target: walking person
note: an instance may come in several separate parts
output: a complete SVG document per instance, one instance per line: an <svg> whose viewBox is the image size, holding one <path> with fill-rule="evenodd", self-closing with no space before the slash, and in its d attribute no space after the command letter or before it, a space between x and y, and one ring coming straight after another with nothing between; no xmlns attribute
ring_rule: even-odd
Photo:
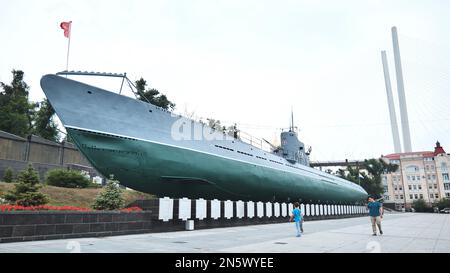
<svg viewBox="0 0 450 273"><path fill-rule="evenodd" d="M373 197L369 197L368 200L369 202L367 206L369 210L369 214L372 226L373 234L373 236L377 236L377 226L380 234L381 236L383 233L381 226L381 220L383 216L383 208L381 203L377 201L375 201Z"/></svg>
<svg viewBox="0 0 450 273"><path fill-rule="evenodd" d="M294 205L294 210L293 208L292 213L289 220L291 223L294 219L296 227L297 235L296 237L301 237L302 223L302 215L301 211L299 207L299 203L297 202L296 202L292 205Z"/></svg>

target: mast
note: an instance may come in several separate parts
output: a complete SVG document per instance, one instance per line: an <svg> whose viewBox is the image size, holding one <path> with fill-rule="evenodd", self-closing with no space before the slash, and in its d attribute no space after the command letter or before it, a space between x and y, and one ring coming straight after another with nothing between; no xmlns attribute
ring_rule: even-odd
<svg viewBox="0 0 450 273"><path fill-rule="evenodd" d="M290 131L294 132L294 125L293 110L291 106L291 126Z"/></svg>

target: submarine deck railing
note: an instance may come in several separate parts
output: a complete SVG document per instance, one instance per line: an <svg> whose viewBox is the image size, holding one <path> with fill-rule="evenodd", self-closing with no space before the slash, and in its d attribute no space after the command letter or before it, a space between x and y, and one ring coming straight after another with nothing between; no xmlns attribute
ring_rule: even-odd
<svg viewBox="0 0 450 273"><path fill-rule="evenodd" d="M239 131L238 134L238 139L245 143L249 144L254 147L258 148L267 152L271 152L271 146L261 139L253 136L249 134L242 131Z"/></svg>

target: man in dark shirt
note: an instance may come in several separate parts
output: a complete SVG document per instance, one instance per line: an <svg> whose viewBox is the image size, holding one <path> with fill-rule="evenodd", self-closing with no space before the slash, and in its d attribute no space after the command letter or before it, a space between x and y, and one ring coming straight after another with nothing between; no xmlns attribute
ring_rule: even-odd
<svg viewBox="0 0 450 273"><path fill-rule="evenodd" d="M371 221L373 232L373 236L377 236L377 229L376 227L377 225L381 236L383 233L381 227L381 220L383 216L383 208L381 203L377 201L374 200L373 197L369 197L368 200L369 202L367 206L369 210L369 214Z"/></svg>

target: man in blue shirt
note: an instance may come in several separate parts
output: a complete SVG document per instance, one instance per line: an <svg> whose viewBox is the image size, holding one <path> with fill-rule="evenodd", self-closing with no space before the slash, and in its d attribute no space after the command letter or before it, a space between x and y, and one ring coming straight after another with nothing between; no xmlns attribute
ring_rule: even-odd
<svg viewBox="0 0 450 273"><path fill-rule="evenodd" d="M297 237L301 237L301 232L299 231L303 228L301 226L302 218L301 211L299 208L299 204L300 203L296 202L292 205L294 205L294 210L293 208L292 214L290 218L290 223L293 219L295 222L297 233Z"/></svg>
<svg viewBox="0 0 450 273"><path fill-rule="evenodd" d="M368 200L369 202L367 206L369 210L369 214L371 221L373 232L373 236L377 236L377 229L376 227L377 225L381 236L383 233L381 227L381 220L383 216L383 208L381 203L377 201L374 200L373 197L369 197Z"/></svg>

